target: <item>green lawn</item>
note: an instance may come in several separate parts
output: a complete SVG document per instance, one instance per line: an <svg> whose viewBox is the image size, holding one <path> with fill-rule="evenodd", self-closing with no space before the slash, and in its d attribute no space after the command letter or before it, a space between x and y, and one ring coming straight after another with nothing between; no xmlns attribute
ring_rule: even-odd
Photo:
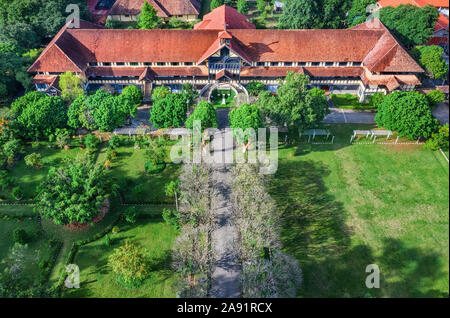
<svg viewBox="0 0 450 318"><path fill-rule="evenodd" d="M304 284L298 295L304 297L362 297L366 296L389 297L448 297L449 285L449 171L448 164L439 152L432 152L415 145L349 145L347 139L353 129L363 129L364 125L332 125L330 129L339 136L335 145L320 145L300 144L296 146L282 146L279 153L279 168L271 182L270 191L282 212L284 221L282 236L283 248L299 260L304 274ZM381 274L381 288L369 290L365 286L365 269L368 264L378 264Z"/></svg>
<svg viewBox="0 0 450 318"><path fill-rule="evenodd" d="M363 109L375 109L377 108L367 103L360 103L358 98L356 95L344 94L330 94L331 98L333 102L337 108L348 109L362 110Z"/></svg>
<svg viewBox="0 0 450 318"><path fill-rule="evenodd" d="M176 276L171 268L170 251L174 240L177 235L175 228L166 224L160 219L140 218L137 223L132 225L121 223L119 224L120 232L115 234L110 234L111 240L111 246L105 246L105 240L101 239L86 245L80 248L75 258L74 263L80 267L80 276L81 284L80 289L72 290L64 292L64 297L98 297L111 298L118 297L122 298L135 297L146 297L157 298L175 297L175 286ZM151 260L151 268L149 277L144 281L143 285L137 288L126 288L116 281L115 275L111 271L107 264L108 257L112 254L113 250L123 244L126 240L130 240L142 245L146 250L148 255Z"/></svg>

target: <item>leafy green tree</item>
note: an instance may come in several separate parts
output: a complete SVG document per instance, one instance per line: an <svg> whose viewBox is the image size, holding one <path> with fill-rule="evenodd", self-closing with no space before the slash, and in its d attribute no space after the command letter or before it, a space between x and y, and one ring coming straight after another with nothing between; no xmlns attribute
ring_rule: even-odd
<svg viewBox="0 0 450 318"><path fill-rule="evenodd" d="M144 4L141 10L141 12L138 19L138 25L140 29L154 29L158 28L161 24L162 23L161 19L157 16L157 12L148 2L144 2Z"/></svg>
<svg viewBox="0 0 450 318"><path fill-rule="evenodd" d="M263 120L262 115L257 105L253 104L243 104L237 108L232 110L229 114L230 127L234 129L242 129L243 132L249 128L253 128L256 133L258 128L263 127L264 123ZM248 137L246 136L242 136L238 130L235 135L237 139L241 142L247 143Z"/></svg>
<svg viewBox="0 0 450 318"><path fill-rule="evenodd" d="M16 100L11 106L12 110L16 114L17 118L16 122L20 132L24 137L33 138L48 136L56 130L56 128L64 128L67 123L67 108L62 98L58 96L48 96L44 94L36 92L30 92Z"/></svg>
<svg viewBox="0 0 450 318"><path fill-rule="evenodd" d="M265 8L267 4L265 0L257 0L257 8L260 13L264 12Z"/></svg>
<svg viewBox="0 0 450 318"><path fill-rule="evenodd" d="M446 125L440 126L438 132L436 132L432 134L430 139L428 139L425 146L429 149L433 150L437 150L441 148L447 151L449 150L449 127L448 122Z"/></svg>
<svg viewBox="0 0 450 318"><path fill-rule="evenodd" d="M28 155L24 157L25 163L28 166L30 166L36 169L38 169L42 168L43 164L41 158L41 154L32 152L34 153L28 154Z"/></svg>
<svg viewBox="0 0 450 318"><path fill-rule="evenodd" d="M118 149L116 148L120 147L121 142L120 141L120 137L116 135L113 135L110 139L108 145L109 148L114 149Z"/></svg>
<svg viewBox="0 0 450 318"><path fill-rule="evenodd" d="M287 126L290 130L294 128L298 130L302 130L315 127L320 124L329 111L325 93L321 90L313 89L309 90L307 87L309 83L309 79L307 75L292 72L288 72L284 82L280 80L277 95L272 95L269 91L262 92L259 96L258 104L264 115L280 126Z"/></svg>
<svg viewBox="0 0 450 318"><path fill-rule="evenodd" d="M100 143L100 141L95 135L91 134L87 134L84 140L84 143L87 149L91 151L96 151Z"/></svg>
<svg viewBox="0 0 450 318"><path fill-rule="evenodd" d="M283 8L283 12L280 18L279 23L280 28L287 29L307 29L314 28L320 16L320 11L317 2L313 0L286 0Z"/></svg>
<svg viewBox="0 0 450 318"><path fill-rule="evenodd" d="M254 96L258 96L260 92L264 91L265 90L265 86L262 82L256 81L251 81L246 87L247 90L250 95Z"/></svg>
<svg viewBox="0 0 450 318"><path fill-rule="evenodd" d="M83 127L84 115L84 109L87 98L86 96L80 96L71 103L68 109L68 120L67 125L73 129L77 129Z"/></svg>
<svg viewBox="0 0 450 318"><path fill-rule="evenodd" d="M31 87L31 78L26 71L27 66L26 61L22 56L22 50L10 43L0 43L0 102L4 101L16 94L17 90L22 86L28 91Z"/></svg>
<svg viewBox="0 0 450 318"><path fill-rule="evenodd" d="M320 21L318 24L318 28L325 28L334 29L343 28L346 17L346 13L350 6L350 0L322 0L319 8L321 8L321 16Z"/></svg>
<svg viewBox="0 0 450 318"><path fill-rule="evenodd" d="M174 198L175 200L176 209L178 212L178 195L180 191L179 186L179 180L174 181L172 180L165 185L165 194L170 198Z"/></svg>
<svg viewBox="0 0 450 318"><path fill-rule="evenodd" d="M383 92L377 92L369 97L369 104L374 107L378 107L379 103L380 105L383 100L385 95Z"/></svg>
<svg viewBox="0 0 450 318"><path fill-rule="evenodd" d="M22 245L26 243L28 238L27 234L25 230L20 228L18 228L13 231L13 239L14 243L18 243Z"/></svg>
<svg viewBox="0 0 450 318"><path fill-rule="evenodd" d="M437 105L445 100L445 95L442 91L438 90L433 90L426 94L426 96L427 98L431 107L433 108L437 106Z"/></svg>
<svg viewBox="0 0 450 318"><path fill-rule="evenodd" d="M149 144L149 146L146 152L146 155L149 160L154 167L155 167L159 164L164 163L166 158L166 148L164 144L158 139L150 139Z"/></svg>
<svg viewBox="0 0 450 318"><path fill-rule="evenodd" d="M444 49L440 47L435 45L429 46L416 46L411 52L412 55L426 71L431 78L440 79L445 77L448 71L448 66L443 58Z"/></svg>
<svg viewBox="0 0 450 318"><path fill-rule="evenodd" d="M5 156L6 156L7 160L9 163L13 162L16 156L20 153L21 149L20 141L17 139L12 139L4 143L2 151Z"/></svg>
<svg viewBox="0 0 450 318"><path fill-rule="evenodd" d="M97 164L91 159L87 157L82 157L74 159L67 160L63 166L57 167L51 167L44 181L38 186L35 211L39 213L45 218L52 220L56 224L67 224L75 222L79 224L84 224L92 221L100 212L106 201L110 196L114 188L107 178L101 165Z"/></svg>
<svg viewBox="0 0 450 318"><path fill-rule="evenodd" d="M165 98L161 99L157 99L154 103L152 108L150 112L150 121L155 127L160 128L177 127L181 127L186 120L187 104L187 100L185 95L181 94L168 94Z"/></svg>
<svg viewBox="0 0 450 318"><path fill-rule="evenodd" d="M210 4L210 9L211 11L220 6L223 5L223 0L212 0Z"/></svg>
<svg viewBox="0 0 450 318"><path fill-rule="evenodd" d="M62 129L57 128L55 133L56 139L56 145L60 148L64 148L65 146L69 145L71 136L68 130L64 128Z"/></svg>
<svg viewBox="0 0 450 318"><path fill-rule="evenodd" d="M135 105L140 106L142 103L143 97L141 89L140 90L137 86L131 85L130 86L126 86L123 90L121 95L123 95L130 96Z"/></svg>
<svg viewBox="0 0 450 318"><path fill-rule="evenodd" d="M200 101L196 107L195 106L194 112L190 115L186 121L186 128L193 129L194 120L198 120L201 121L201 126L203 129L210 128L217 128L218 126L216 114L216 110L214 108L211 103L204 101Z"/></svg>
<svg viewBox="0 0 450 318"><path fill-rule="evenodd" d="M71 103L79 97L84 95L84 91L82 87L83 83L81 78L72 72L66 72L60 76L59 83L61 90L61 96L66 102Z"/></svg>
<svg viewBox="0 0 450 318"><path fill-rule="evenodd" d="M350 26L352 26L360 24L366 21L367 18L370 13L367 9L368 5L377 3L376 2L376 0L354 0L350 1L350 7L348 11L346 16L347 24Z"/></svg>
<svg viewBox="0 0 450 318"><path fill-rule="evenodd" d="M136 207L132 206L134 207L130 207L126 210L124 215L125 221L131 224L132 224L136 223L137 219L137 216Z"/></svg>
<svg viewBox="0 0 450 318"><path fill-rule="evenodd" d="M117 277L118 281L128 287L135 287L140 285L149 275L148 262L144 249L140 246L127 240L124 245L114 250L113 254L108 258L108 264L111 268L113 272Z"/></svg>
<svg viewBox="0 0 450 318"><path fill-rule="evenodd" d="M157 102L156 101L164 98L170 94L171 93L169 88L163 85L153 89L152 94L152 98L153 102Z"/></svg>
<svg viewBox="0 0 450 318"><path fill-rule="evenodd" d="M423 45L429 40L433 32L434 32L435 24L439 14L436 8L431 6L419 7L408 4L409 5L400 5L397 7L383 7L380 11L380 21L395 34L404 45L410 48L416 45Z"/></svg>
<svg viewBox="0 0 450 318"><path fill-rule="evenodd" d="M425 95L415 91L405 92L396 91L385 96L382 103L378 107L378 111L375 117L375 120L378 126L386 128L390 130L397 131L399 136L404 136L410 139L416 139L420 137L429 138L432 133L436 131L438 124L437 119L433 117L428 101Z"/></svg>
<svg viewBox="0 0 450 318"><path fill-rule="evenodd" d="M237 8L238 12L244 15L248 14L249 8L247 1L248 0L238 0L237 4Z"/></svg>

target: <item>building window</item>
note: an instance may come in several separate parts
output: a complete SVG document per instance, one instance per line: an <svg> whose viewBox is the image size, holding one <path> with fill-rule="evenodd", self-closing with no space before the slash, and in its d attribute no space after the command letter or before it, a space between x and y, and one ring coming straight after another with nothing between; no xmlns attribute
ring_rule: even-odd
<svg viewBox="0 0 450 318"><path fill-rule="evenodd" d="M163 62L157 62L157 66L163 66L166 64Z"/></svg>
<svg viewBox="0 0 450 318"><path fill-rule="evenodd" d="M288 67L292 66L293 63L291 62L284 62L284 66L288 66Z"/></svg>
<svg viewBox="0 0 450 318"><path fill-rule="evenodd" d="M116 66L123 66L126 64L123 62L116 62Z"/></svg>
<svg viewBox="0 0 450 318"><path fill-rule="evenodd" d="M353 62L352 65L355 66L361 66L361 62Z"/></svg>
<svg viewBox="0 0 450 318"><path fill-rule="evenodd" d="M109 62L103 62L102 65L105 66L111 66L111 63Z"/></svg>
<svg viewBox="0 0 450 318"><path fill-rule="evenodd" d="M298 62L298 65L301 66L306 66L306 62Z"/></svg>
<svg viewBox="0 0 450 318"><path fill-rule="evenodd" d="M342 67L343 67L347 66L347 62L339 62L339 66Z"/></svg>
<svg viewBox="0 0 450 318"><path fill-rule="evenodd" d="M327 67L332 66L334 65L334 62L327 62L326 61L325 66L329 66Z"/></svg>
<svg viewBox="0 0 450 318"><path fill-rule="evenodd" d="M311 66L320 66L320 62L313 62L312 61Z"/></svg>
<svg viewBox="0 0 450 318"><path fill-rule="evenodd" d="M90 61L89 66L96 66L99 64L96 62L91 62Z"/></svg>
<svg viewBox="0 0 450 318"><path fill-rule="evenodd" d="M38 90L45 90L47 88L47 84L38 84L36 85Z"/></svg>
<svg viewBox="0 0 450 318"><path fill-rule="evenodd" d="M189 66L193 65L193 63L191 62L184 62L184 65Z"/></svg>
<svg viewBox="0 0 450 318"><path fill-rule="evenodd" d="M140 64L137 62L130 62L130 66L137 66Z"/></svg>
<svg viewBox="0 0 450 318"><path fill-rule="evenodd" d="M153 64L150 62L144 62L144 66L150 66Z"/></svg>
<svg viewBox="0 0 450 318"><path fill-rule="evenodd" d="M257 62L257 64L255 65L260 66L265 66L265 62Z"/></svg>
<svg viewBox="0 0 450 318"><path fill-rule="evenodd" d="M171 64L170 62L171 66L178 66L179 64L179 62L171 62Z"/></svg>
<svg viewBox="0 0 450 318"><path fill-rule="evenodd" d="M280 64L277 62L270 62L270 65L273 66L277 66Z"/></svg>

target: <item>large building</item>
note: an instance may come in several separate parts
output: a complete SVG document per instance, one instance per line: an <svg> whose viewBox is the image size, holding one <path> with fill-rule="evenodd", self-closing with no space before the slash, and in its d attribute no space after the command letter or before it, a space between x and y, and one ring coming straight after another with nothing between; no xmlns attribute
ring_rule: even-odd
<svg viewBox="0 0 450 318"><path fill-rule="evenodd" d="M145 2L147 2L157 11L157 15L164 20L167 20L174 17L187 21L192 21L198 19L201 4L199 0L117 0L108 12L108 19L125 22L136 21L137 17L140 13Z"/></svg>
<svg viewBox="0 0 450 318"><path fill-rule="evenodd" d="M361 100L376 92L389 92L395 90L413 90L420 82L417 75L424 71L384 26L377 19L345 30L258 30L233 8L222 6L205 16L204 21L196 25L194 30L120 30L100 29L95 25L83 21L80 29L70 29L66 26L59 32L28 71L36 74L34 80L38 90L56 93L58 75L67 71L74 72L86 80L86 90L95 90L104 85L113 86L118 92L126 85L138 85L148 99L154 86L166 85L176 92L183 83L191 83L198 89L202 97L209 98L212 91L217 88L230 87L238 93L247 94L245 87L248 83L255 80L263 82L269 90L276 91L279 79L283 79L289 71L306 74L310 77L312 86L320 87L331 92L358 94Z"/></svg>

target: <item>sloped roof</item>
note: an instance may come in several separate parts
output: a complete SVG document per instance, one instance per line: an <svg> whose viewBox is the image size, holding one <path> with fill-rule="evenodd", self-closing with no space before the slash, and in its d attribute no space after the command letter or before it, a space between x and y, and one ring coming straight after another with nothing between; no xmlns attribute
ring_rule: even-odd
<svg viewBox="0 0 450 318"><path fill-rule="evenodd" d="M387 6L394 7L404 4L402 5L409 4L414 5L419 7L423 7L427 5L431 5L437 7L449 7L449 1L447 0L379 0L378 3L381 7L385 7Z"/></svg>
<svg viewBox="0 0 450 318"><path fill-rule="evenodd" d="M212 11L204 16L202 22L197 23L194 27L194 29L224 30L226 25L226 29L254 29L256 28L252 23L248 22L246 16L241 14L235 9L225 5L223 5L216 8Z"/></svg>
<svg viewBox="0 0 450 318"><path fill-rule="evenodd" d="M177 15L198 15L200 12L200 2L197 0L117 0L109 11L108 15L136 15L140 14L142 8L145 2L147 2L157 11L157 15L161 17L167 17Z"/></svg>

